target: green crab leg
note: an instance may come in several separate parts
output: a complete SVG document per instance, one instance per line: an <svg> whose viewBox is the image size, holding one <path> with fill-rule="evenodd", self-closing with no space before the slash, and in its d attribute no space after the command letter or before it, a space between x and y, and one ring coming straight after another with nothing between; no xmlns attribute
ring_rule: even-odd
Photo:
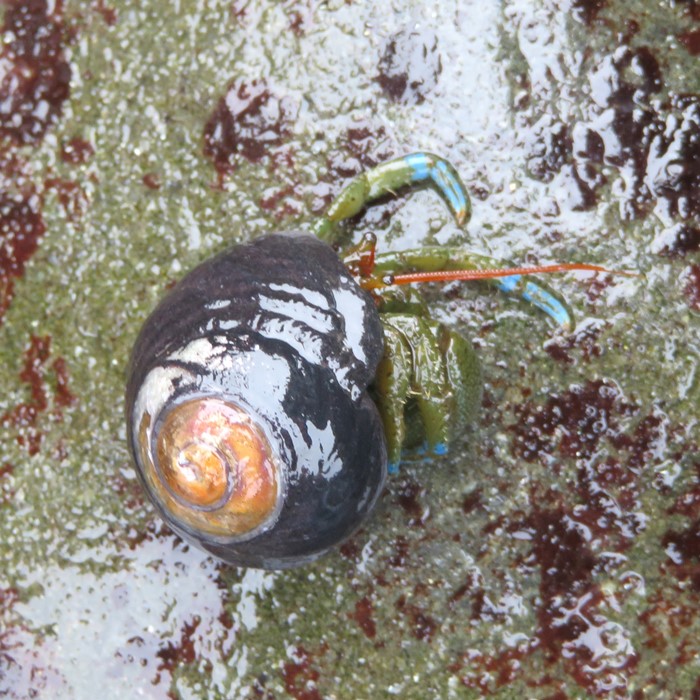
<svg viewBox="0 0 700 700"><path fill-rule="evenodd" d="M438 322L413 315L388 313L383 316L385 339L385 354L377 369L373 386L374 397L382 417L387 445L389 473L395 473L401 460L403 446L409 432L411 438L419 437L430 454L443 455L454 438L456 426L462 426L475 418L481 399L481 376L478 359L470 343ZM406 410L409 400L420 417L419 427L411 420L412 430L408 430Z"/></svg>
<svg viewBox="0 0 700 700"><path fill-rule="evenodd" d="M439 325L434 321L413 316L386 314L383 319L385 338L385 355L378 367L374 383L375 400L379 408L384 424L387 447L389 473L395 473L401 460L402 448L406 440L405 408L408 400L412 399L421 417L423 436L431 453L440 455L445 454L452 437L450 421L454 397L447 383L446 368L442 360L438 339Z"/></svg>
<svg viewBox="0 0 700 700"><path fill-rule="evenodd" d="M489 282L504 292L516 295L544 311L559 324L573 330L575 323L573 313L563 297L547 285L528 276L533 273L573 270L609 271L602 267L576 263L550 266L504 269L492 258L467 252L459 247L428 246L424 248L396 253L379 254L375 256L373 278L377 287L416 282L427 282L482 279Z"/></svg>
<svg viewBox="0 0 700 700"><path fill-rule="evenodd" d="M432 187L438 192L449 208L459 225L465 225L471 214L471 204L467 191L454 167L446 160L434 154L419 152L380 164L354 178L332 202L326 214L316 222L312 230L317 237L330 244L339 243L340 234L337 228L337 224L360 213L366 205L386 195L395 195L398 190L410 185L427 185Z"/></svg>
<svg viewBox="0 0 700 700"><path fill-rule="evenodd" d="M385 353L377 368L373 385L373 396L383 422L387 448L388 468L390 473L396 473L401 460L403 445L406 437L405 412L406 398L411 390L411 370L413 363L411 345L400 328L395 327L390 323L384 323Z"/></svg>

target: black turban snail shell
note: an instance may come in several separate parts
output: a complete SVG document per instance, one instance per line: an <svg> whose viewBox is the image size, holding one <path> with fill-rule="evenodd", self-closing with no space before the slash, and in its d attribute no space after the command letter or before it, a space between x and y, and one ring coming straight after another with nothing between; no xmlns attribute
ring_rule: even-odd
<svg viewBox="0 0 700 700"><path fill-rule="evenodd" d="M229 250L195 268L169 293L146 322L134 348L127 394L130 441L146 489L167 523L184 538L226 560L243 566L281 568L314 558L351 534L375 504L386 475L386 451L378 409L366 391L383 353L382 326L372 297L358 286L331 247L306 233L272 234Z"/></svg>
<svg viewBox="0 0 700 700"><path fill-rule="evenodd" d="M423 392L421 437L433 453L442 453L478 404L480 393L478 362L468 342L407 304L408 313L380 313L384 288L417 281L488 278L544 309L561 322L572 321L567 309L550 289L519 275L548 269L478 270L492 262L457 249L433 248L375 256L374 240L349 249L342 262L331 244L338 222L356 214L368 202L408 184L428 182L439 191L461 224L470 211L466 191L450 164L434 155L419 153L385 163L353 180L315 227L315 235L299 232L275 233L235 247L208 260L186 275L163 299L145 323L133 349L126 392L128 442L144 488L167 524L187 541L234 565L281 569L309 562L349 537L370 513L383 487L388 467L395 470L406 435L403 414L411 395ZM587 269L591 266L568 265L557 269Z"/></svg>

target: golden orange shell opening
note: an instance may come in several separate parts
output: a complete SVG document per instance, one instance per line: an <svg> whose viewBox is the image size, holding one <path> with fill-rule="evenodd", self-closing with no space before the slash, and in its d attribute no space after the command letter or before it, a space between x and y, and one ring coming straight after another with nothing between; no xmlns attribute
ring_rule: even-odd
<svg viewBox="0 0 700 700"><path fill-rule="evenodd" d="M146 458L148 480L160 501L179 521L208 534L233 537L243 535L261 526L276 513L280 485L276 458L269 441L250 416L240 406L215 398L196 398L178 405L170 411L160 425L155 443L155 459ZM139 443L142 449L149 443L143 425Z"/></svg>

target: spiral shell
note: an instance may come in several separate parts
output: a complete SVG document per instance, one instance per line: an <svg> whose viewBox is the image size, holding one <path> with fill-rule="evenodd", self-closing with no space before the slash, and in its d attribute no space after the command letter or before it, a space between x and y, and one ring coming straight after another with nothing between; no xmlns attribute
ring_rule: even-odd
<svg viewBox="0 0 700 700"><path fill-rule="evenodd" d="M331 248L310 235L292 232L272 234L236 247L201 264L172 289L146 321L133 349L126 398L129 444L142 484L166 522L182 537L232 564L266 568L285 568L312 560L349 536L370 512L385 481L386 451L380 416L367 391L383 351L382 325L372 299L354 281Z"/></svg>

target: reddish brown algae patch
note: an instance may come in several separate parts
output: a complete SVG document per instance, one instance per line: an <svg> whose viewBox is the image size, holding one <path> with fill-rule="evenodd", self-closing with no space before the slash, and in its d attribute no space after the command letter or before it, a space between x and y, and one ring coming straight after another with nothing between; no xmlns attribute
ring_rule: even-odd
<svg viewBox="0 0 700 700"><path fill-rule="evenodd" d="M668 457L681 462L694 448L685 441L685 428L673 424L658 408L646 413L611 383L599 380L577 385L538 404L529 400L512 408L519 421L511 426L513 450L517 457L531 463L540 463L552 472L552 480L532 480L527 509L514 509L502 514L483 529L482 557L488 552L489 541L504 534L512 538L512 569L521 580L534 573L539 577L539 597L532 602L536 625L518 644L491 654L470 652L450 666L465 686L490 694L518 680L543 692L570 692L574 686L595 697L624 697L641 663L643 648L630 638L629 628L619 623L620 605L645 583L630 567L629 561L647 529L647 516L643 503L654 473ZM663 537L663 545L673 560L665 568L681 581L695 582L699 564L696 494L691 492L676 506L695 518L686 529L672 528ZM493 618L489 606L483 606L488 594L478 582L468 581L452 596L455 606L464 598L472 602L472 619L481 624ZM660 598L659 604L641 614L657 622L669 612ZM622 587L607 588L603 583L619 580ZM557 477L564 479L564 485L556 485ZM666 620L677 621L675 613Z"/></svg>
<svg viewBox="0 0 700 700"><path fill-rule="evenodd" d="M61 152L61 157L63 161L71 165L77 166L86 164L94 155L94 147L90 142L80 138L75 137L62 145Z"/></svg>
<svg viewBox="0 0 700 700"><path fill-rule="evenodd" d="M40 240L46 230L41 210L41 199L32 183L21 175L19 180L15 180L21 163L16 159L0 153L0 182L3 186L9 181L20 182L19 191L9 184L0 193L0 324L8 309L14 294L14 281L23 275L26 263L36 251Z"/></svg>
<svg viewBox="0 0 700 700"><path fill-rule="evenodd" d="M39 417L53 406L52 416L56 420L62 420L62 409L75 403L77 398L71 393L68 384L68 374L65 360L61 357L56 358L49 367L53 378L47 378L47 367L50 357L51 338L47 336L32 336L29 345L24 354L24 364L18 378L27 386L30 395L28 401L18 404L0 416L0 425L11 426L16 432L16 440L31 455L38 454L43 438L39 425ZM52 395L51 403L49 391Z"/></svg>
<svg viewBox="0 0 700 700"><path fill-rule="evenodd" d="M281 146L289 136L295 115L294 102L288 97L279 97L265 79L251 80L237 80L230 84L225 93L219 100L204 129L204 154L212 160L221 178L236 169L238 157L253 163L258 163L275 148Z"/></svg>
<svg viewBox="0 0 700 700"><path fill-rule="evenodd" d="M23 275L26 263L36 250L40 239L46 231L41 211L42 200L29 168L18 152L18 146L37 145L62 113L63 104L68 97L71 71L65 56L64 45L67 37L62 18L62 4L60 0L51 5L45 0L7 0L0 34L5 38L0 55L2 74L0 81L0 215L0 323L8 309L14 293L14 280Z"/></svg>
<svg viewBox="0 0 700 700"><path fill-rule="evenodd" d="M691 309L700 312L700 265L692 265L689 269L687 275L687 281L684 290L687 301Z"/></svg>
<svg viewBox="0 0 700 700"><path fill-rule="evenodd" d="M64 53L65 30L62 19L62 0L50 4L45 0L7 0L3 26L0 30L5 39L0 57L4 69L0 87L0 103L4 105L0 112L0 138L7 138L16 143L34 144L41 140L49 127L56 122L61 114L63 105L69 94L71 70Z"/></svg>
<svg viewBox="0 0 700 700"><path fill-rule="evenodd" d="M300 645L295 648L292 661L287 662L283 665L282 674L285 689L289 695L297 700L322 700L322 696L317 686L320 675L314 656L302 646ZM328 650L323 646L320 651L321 656Z"/></svg>
<svg viewBox="0 0 700 700"><path fill-rule="evenodd" d="M373 616L374 610L371 600L366 595L355 603L354 611L348 616L355 620L369 640L376 638L376 623Z"/></svg>
<svg viewBox="0 0 700 700"><path fill-rule="evenodd" d="M391 101L410 105L423 103L437 85L442 71L442 63L438 45L437 35L431 31L410 31L401 30L389 39L379 62L376 80L383 92Z"/></svg>

